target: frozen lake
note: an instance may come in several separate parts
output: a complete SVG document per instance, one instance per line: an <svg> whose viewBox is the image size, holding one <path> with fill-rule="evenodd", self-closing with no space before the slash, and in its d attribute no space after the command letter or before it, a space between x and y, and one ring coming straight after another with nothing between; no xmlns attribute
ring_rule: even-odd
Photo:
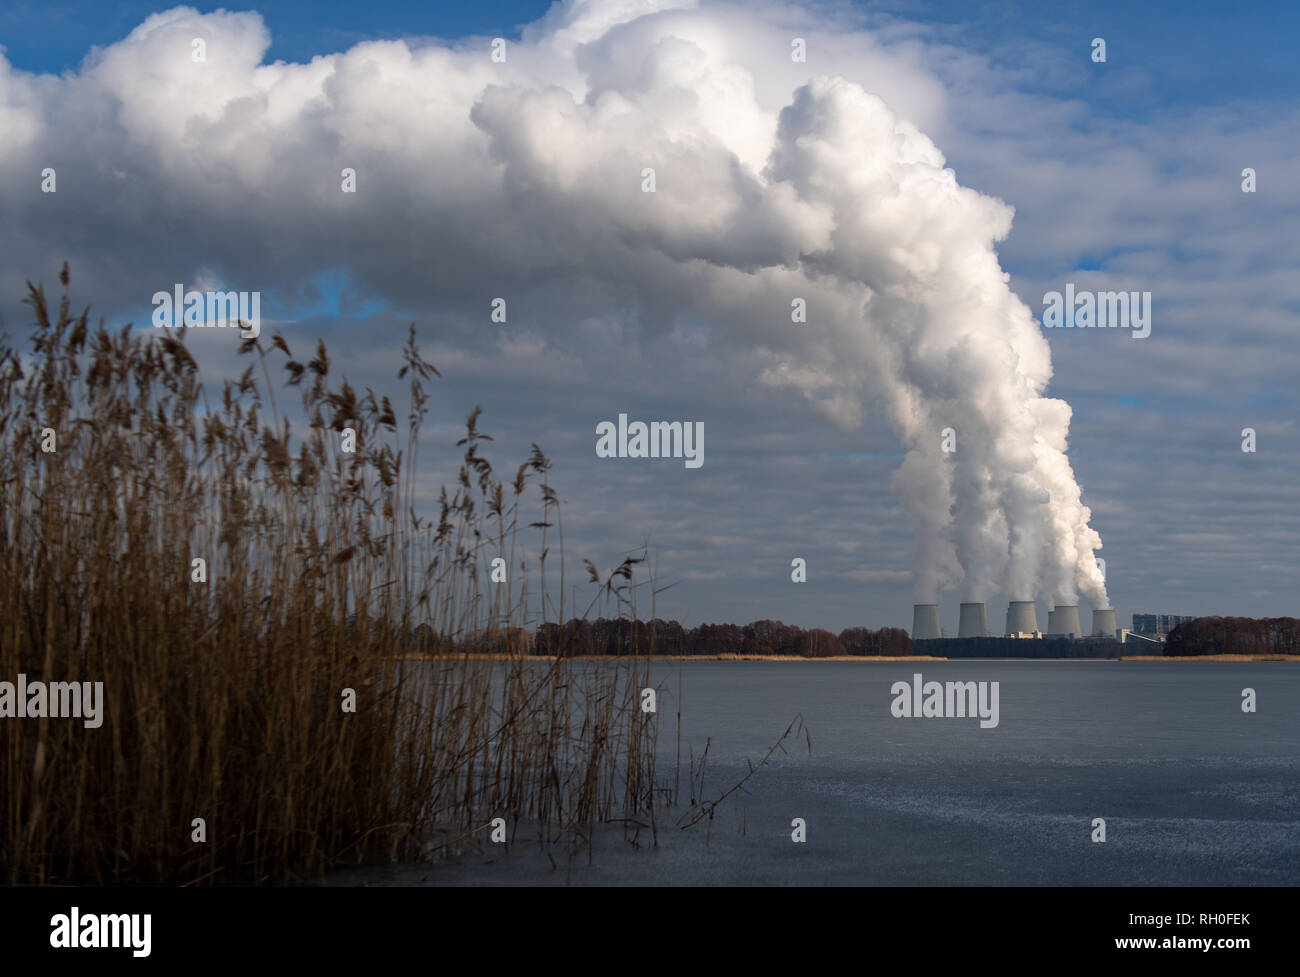
<svg viewBox="0 0 1300 977"><path fill-rule="evenodd" d="M638 848L623 842L622 829L607 825L598 835L593 859L542 855L535 846L499 861L503 846L490 845L458 862L368 874L373 883L579 884L1300 884L1300 666L1294 663L965 661L942 662L665 662L653 666L659 694L660 776L673 784L676 752L676 696L682 678L682 792L685 800L689 749L698 756L710 740L704 796L715 799L763 757L796 715L802 715L813 745L793 741L719 808L711 826L677 829L684 804L660 817L658 847L643 830ZM926 682L998 682L998 724L985 729L977 718L895 718L893 685L920 672ZM1255 689L1257 712L1242 712L1242 692ZM1094 818L1105 818L1105 843L1092 841ZM806 824L806 843L791 840L796 817Z"/></svg>

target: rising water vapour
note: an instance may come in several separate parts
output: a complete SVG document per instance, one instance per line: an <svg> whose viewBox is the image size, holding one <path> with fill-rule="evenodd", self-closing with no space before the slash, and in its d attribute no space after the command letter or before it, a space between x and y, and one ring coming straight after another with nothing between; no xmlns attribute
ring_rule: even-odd
<svg viewBox="0 0 1300 977"><path fill-rule="evenodd" d="M882 365L871 377L875 393L896 426L909 452L894 482L917 520L920 532L916 601L933 603L959 566L964 600L983 601L998 589L1019 600L1043 596L1062 604L1074 604L1081 590L1098 606L1109 606L1093 553L1101 546L1066 455L1070 410L1066 403L1041 396L1051 375L1049 348L1028 308L1011 292L993 247L1010 229L1011 209L960 185L932 143L859 86L839 79L818 79L799 89L783 114L767 177L794 185L801 201L815 201L835 214L831 250L801 258L805 270L833 274L843 291L866 286L859 321L842 323L868 337L864 352ZM942 450L940 432L951 427L952 452Z"/></svg>

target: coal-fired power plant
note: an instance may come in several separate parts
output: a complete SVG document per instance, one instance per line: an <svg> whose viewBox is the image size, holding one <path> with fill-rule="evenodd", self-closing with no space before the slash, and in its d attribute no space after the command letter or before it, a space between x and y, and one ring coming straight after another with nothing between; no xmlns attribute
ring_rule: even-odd
<svg viewBox="0 0 1300 977"><path fill-rule="evenodd" d="M1046 630L1040 632L1037 622L1036 601L1009 601L1006 617L1006 631L1001 635L991 635L988 629L986 605L982 602L964 602L960 604L959 624L956 639L944 636L940 628L939 605L934 603L914 604L912 639L918 641L942 640L955 643L948 651L936 651L935 654L949 655L960 652L960 657L966 657L972 649L992 655L1000 654L994 646L973 642L970 648L958 649L955 644L965 639L1040 639L1024 643L1024 653L1030 657L1038 657L1043 653L1035 648L1041 641L1056 642L1057 653L1061 653L1059 643L1065 639L1080 649L1066 654L1077 657L1090 655L1082 649L1087 645L1100 649L1108 643L1097 644L1097 639L1104 638L1123 643L1125 639L1116 629L1116 611L1109 608L1095 608L1092 612L1092 630L1086 633L1081 626L1079 604L1059 604L1049 610ZM1012 655L1021 653L1010 649L1021 645L1018 641L1007 649ZM1112 654L1099 649L1098 653Z"/></svg>
<svg viewBox="0 0 1300 977"><path fill-rule="evenodd" d="M1049 612L1049 621L1047 633L1055 635L1067 635L1073 637L1079 637L1083 635L1080 622L1078 605L1059 605Z"/></svg>
<svg viewBox="0 0 1300 977"><path fill-rule="evenodd" d="M959 629L958 634L959 638L988 637L985 603L966 602L960 605Z"/></svg>
<svg viewBox="0 0 1300 977"><path fill-rule="evenodd" d="M1008 607L1006 623L1006 635L1025 634L1031 634L1038 631L1036 616L1036 606L1034 601L1011 601Z"/></svg>
<svg viewBox="0 0 1300 977"><path fill-rule="evenodd" d="M937 639L941 637L937 604L915 604L914 609L912 636L913 640L922 640Z"/></svg>

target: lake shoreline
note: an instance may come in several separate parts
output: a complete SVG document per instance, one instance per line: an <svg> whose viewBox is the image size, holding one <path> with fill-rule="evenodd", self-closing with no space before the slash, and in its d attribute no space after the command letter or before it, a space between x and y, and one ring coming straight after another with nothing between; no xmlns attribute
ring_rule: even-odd
<svg viewBox="0 0 1300 977"><path fill-rule="evenodd" d="M836 656L816 657L781 655L716 654L712 655L667 655L623 656L601 655L566 656L567 660L582 661L640 661L644 662L699 661L794 662L882 662L973 661L1080 662L1085 661L1166 662L1300 662L1300 656L1222 654L1201 656L1122 656L1118 658L1066 658L1038 659L1030 657L972 658L950 658L934 656ZM533 655L481 654L475 653L451 655L413 655L387 660L404 661L509 661L518 660L557 661L557 655Z"/></svg>

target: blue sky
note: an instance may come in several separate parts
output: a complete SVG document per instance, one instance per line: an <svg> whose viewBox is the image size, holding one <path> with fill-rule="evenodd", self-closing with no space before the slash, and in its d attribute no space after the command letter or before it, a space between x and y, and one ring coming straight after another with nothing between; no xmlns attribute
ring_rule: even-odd
<svg viewBox="0 0 1300 977"><path fill-rule="evenodd" d="M394 2L359 4L307 0L247 6L238 4L191 4L201 12L255 9L261 13L276 38L268 56L270 60L306 61L315 55L345 50L359 41L428 35L455 38L473 35L518 37L518 26L541 17L549 5L544 3L497 3L449 4L402 0ZM153 12L163 9L159 4L129 0L107 4L93 0L71 3L20 3L8 4L0 19L10 62L26 70L58 72L76 66L91 46L108 44L121 38Z"/></svg>
<svg viewBox="0 0 1300 977"><path fill-rule="evenodd" d="M1138 99L1116 98L1107 111L1140 113L1152 105L1208 105L1241 99L1286 101L1300 95L1300 75L1294 45L1300 34L1300 5L1266 2L1221 3L1210 0L1144 4L1115 0L1051 3L1020 0L992 3L959 2L896 2L852 4L870 14L915 20L974 49L990 52L1006 65L1021 62L1024 42L1064 48L1085 37L1113 35L1115 56L1139 49L1142 54L1142 82ZM359 41L428 35L452 39L475 35L519 37L519 27L543 16L551 4L530 2L429 3L422 0L392 0L370 4L280 0L253 5L191 3L199 11L254 9L261 13L275 38L267 60L307 61L314 55L344 50ZM10 63L25 70L57 73L77 66L91 46L113 43L161 6L141 0L52 2L14 0L0 12L0 37Z"/></svg>
<svg viewBox="0 0 1300 977"><path fill-rule="evenodd" d="M757 259L739 245L774 231L765 223L716 239L704 224L657 242L660 283L637 292L645 274L605 248L568 267L605 213L635 204L613 195L591 210L552 176L574 162L547 127L515 141L510 134L556 105L545 86L607 88L673 123L653 73L623 75L614 33L558 10L556 24L582 23L588 53L535 62L512 82L531 92L526 113L504 99L482 109L490 83L459 38L508 36L547 13L548 4L258 4L253 20L198 18L196 32L227 39L238 57L182 98L185 67L159 67L157 39L124 40L165 4L11 3L0 10L0 43L12 71L0 78L0 106L16 106L0 151L0 317L18 323L23 278L53 280L63 257L101 315L144 321L151 293L180 279L259 289L295 349L324 334L360 383L381 384L413 320L446 378L435 387L434 446L453 447L459 419L480 402L504 464L516 463L536 440L552 454L573 513L565 528L576 555L607 566L648 535L674 588L661 611L689 623L774 617L806 626L910 625L912 524L891 479L904 449L867 397L860 426L829 426L818 378L804 391L755 381L777 356L806 355L785 365L841 376L846 346L794 350L777 334L699 316L695 297L671 294L682 249L743 267ZM1295 300L1296 234L1300 7L1261 3L1172 5L887 3L796 9L768 2L748 17L720 14L737 35L733 54L760 83L762 107L774 117L795 89L761 62L765 20L816 39L812 51L932 138L961 184L1015 208L1014 221L996 251L1012 291L1037 316L1044 292L1064 286L1152 290L1157 312L1151 338L1045 331L1055 372L1048 393L1071 404L1070 459L1103 547L1118 612L1293 614L1300 578L1293 555L1300 537L1295 378L1300 369L1300 308ZM591 451L593 425L619 414L703 419L709 432L705 474L598 463ZM365 41L401 39L466 59L458 71L365 48ZM508 335L474 325L484 300L508 285L519 298ZM255 66L339 53L326 72L282 71L275 99L265 96ZM762 164L742 111L703 121ZM615 160L631 134L603 144L599 127L566 138L592 140L582 152ZM338 165L359 165L364 194L337 205ZM527 159L531 178L489 187L483 172ZM427 453L429 490L454 472L454 451ZM687 225L734 188L722 182L681 212ZM58 165L58 197L33 195L32 172ZM792 589L787 568L791 555L809 558L810 583ZM1240 193L1242 167L1258 168L1259 192ZM1244 426L1260 431L1256 455L1239 451ZM1107 39L1107 64L1088 59L1093 36ZM943 595L944 624L955 627L957 592ZM234 362L216 345L207 354L214 372ZM1003 594L990 598L989 622L1000 621ZM109 57L82 65L93 46ZM258 24L270 35L259 58ZM771 246L789 247L789 228Z"/></svg>

